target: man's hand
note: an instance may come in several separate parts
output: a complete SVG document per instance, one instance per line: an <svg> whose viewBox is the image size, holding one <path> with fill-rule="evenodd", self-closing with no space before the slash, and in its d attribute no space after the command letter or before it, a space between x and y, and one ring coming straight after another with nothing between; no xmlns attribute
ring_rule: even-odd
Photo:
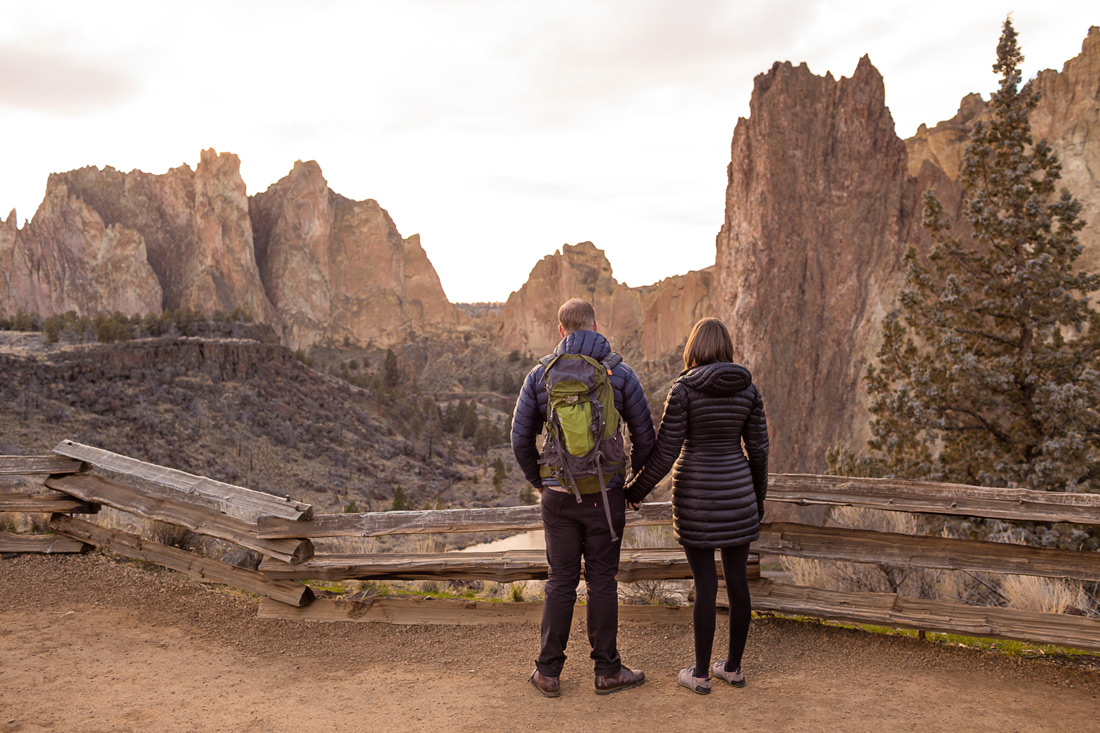
<svg viewBox="0 0 1100 733"><path fill-rule="evenodd" d="M634 511L638 511L640 507L640 502L632 502L626 499L626 508L630 509Z"/></svg>

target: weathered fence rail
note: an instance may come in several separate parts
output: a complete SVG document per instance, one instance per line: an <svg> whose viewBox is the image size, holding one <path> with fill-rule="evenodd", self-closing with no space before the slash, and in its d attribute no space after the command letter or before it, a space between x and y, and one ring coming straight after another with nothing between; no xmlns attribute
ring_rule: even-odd
<svg viewBox="0 0 1100 733"><path fill-rule="evenodd" d="M470 580L474 579L508 582L546 579L548 572L546 553L541 550L510 550L498 552L459 552L414 554L330 555L318 557L296 566L270 559L262 561L259 570L269 577L289 579L344 580L352 579L375 580L417 580L441 578ZM617 579L622 582L667 579L690 579L692 575L683 550L675 548L622 549ZM750 556L751 570L758 570L758 555Z"/></svg>
<svg viewBox="0 0 1100 733"><path fill-rule="evenodd" d="M314 547L308 539L288 539L270 540L258 539L255 526L228 514L214 513L205 506L151 493L143 486L129 486L89 473L48 478L44 485L91 504L102 504L151 519L171 523L202 534L228 541L271 557L293 563L301 562L314 555Z"/></svg>
<svg viewBox="0 0 1100 733"><path fill-rule="evenodd" d="M310 505L152 464L71 441L62 441L50 456L0 456L0 476L46 476L41 493L0 493L0 512L49 512L54 535L21 535L0 531L0 552L79 552L92 546L172 568L201 579L235 586L262 596L259 613L263 617L323 620L386 621L393 623L493 623L537 620L539 604L508 604L414 599L377 599L372 602L315 598L303 580L454 578L508 581L546 578L547 566L543 551L480 553L368 553L352 555L316 554L311 539L331 537L376 537L401 534L518 531L542 528L538 506L326 515L315 515ZM806 558L988 573L1007 573L1100 582L1100 553L786 523L763 525L755 552ZM1100 619L983 607L879 593L850 593L792 585L761 578L755 573L751 583L754 609L848 621L1059 644L1100 651ZM772 475L769 485L769 503L821 504L1035 522L1063 522L1100 526L1100 495L1055 493L910 481L802 475ZM70 516L94 513L103 505L186 529L261 554L259 570L246 569ZM624 549L618 578L623 581L690 578L690 571L680 548ZM688 622L690 609L623 607L623 617L670 623ZM627 515L628 526L670 524L673 517L669 503L650 503Z"/></svg>

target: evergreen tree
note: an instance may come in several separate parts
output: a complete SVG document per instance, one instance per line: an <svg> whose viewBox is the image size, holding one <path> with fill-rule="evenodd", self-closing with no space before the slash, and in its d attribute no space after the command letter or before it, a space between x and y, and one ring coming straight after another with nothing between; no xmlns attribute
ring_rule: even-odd
<svg viewBox="0 0 1100 733"><path fill-rule="evenodd" d="M498 456L494 463L494 472L492 481L494 487L498 492L502 487L506 473L504 464L502 458Z"/></svg>
<svg viewBox="0 0 1100 733"><path fill-rule="evenodd" d="M477 432L479 423L478 415L475 402L471 401L466 407L461 428L462 430L461 436L466 439L473 438Z"/></svg>
<svg viewBox="0 0 1100 733"><path fill-rule="evenodd" d="M405 491L402 486L398 485L395 490L392 505L392 511L407 511L410 507L407 500Z"/></svg>
<svg viewBox="0 0 1100 733"><path fill-rule="evenodd" d="M994 66L1002 81L992 97L990 121L976 124L965 154L960 176L967 232L954 234L939 201L931 190L924 197L924 225L934 241L926 262L911 248L906 256L907 281L899 299L900 311L887 316L877 366L870 367L865 381L871 398L871 454L857 459L851 453L831 452L830 463L836 472L889 475L987 485L1052 490L1096 489L1100 483L1096 460L1100 455L1100 350L1100 316L1088 298L1100 288L1099 276L1074 269L1082 248L1078 241L1080 204L1065 190L1054 196L1061 166L1045 140L1033 144L1028 116L1037 103L1037 94L1029 85L1019 89L1022 57L1010 18L1005 20Z"/></svg>
<svg viewBox="0 0 1100 733"><path fill-rule="evenodd" d="M473 437L473 447L479 453L485 455L490 447L494 442L494 435L495 431L489 420L477 420L475 412L475 431Z"/></svg>
<svg viewBox="0 0 1100 733"><path fill-rule="evenodd" d="M386 390L392 390L400 384L402 376L398 366L397 358L391 348L386 350L383 368L383 385Z"/></svg>

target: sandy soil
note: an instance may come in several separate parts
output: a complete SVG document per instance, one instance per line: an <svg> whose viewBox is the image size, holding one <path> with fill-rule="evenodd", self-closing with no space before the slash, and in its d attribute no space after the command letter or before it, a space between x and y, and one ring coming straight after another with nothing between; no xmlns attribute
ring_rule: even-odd
<svg viewBox="0 0 1100 733"><path fill-rule="evenodd" d="M1096 731L1100 707L1100 673L934 643L780 619L754 620L745 663L748 688L717 687L710 696L699 696L675 685L675 671L690 662L691 628L623 624L620 645L625 661L647 672L645 686L610 696L594 696L583 627L575 627L573 653L562 679L564 697L544 700L526 682L536 649L535 625L483 627L403 627L374 624L324 624L256 620L254 600L219 588L209 588L178 575L96 555L43 557L25 556L0 560L0 731L207 731L532 730L973 731Z"/></svg>

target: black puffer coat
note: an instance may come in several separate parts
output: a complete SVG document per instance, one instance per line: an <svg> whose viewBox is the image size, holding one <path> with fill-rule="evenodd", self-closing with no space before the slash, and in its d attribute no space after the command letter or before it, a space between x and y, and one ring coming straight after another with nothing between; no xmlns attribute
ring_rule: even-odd
<svg viewBox="0 0 1100 733"><path fill-rule="evenodd" d="M669 392L655 447L643 469L627 486L626 497L631 502L641 501L675 464L673 476L673 505L675 534L681 545L700 548L717 548L747 544L757 539L767 487L768 443L767 427L762 398L747 369L737 364L720 362L693 368L681 374Z"/></svg>

